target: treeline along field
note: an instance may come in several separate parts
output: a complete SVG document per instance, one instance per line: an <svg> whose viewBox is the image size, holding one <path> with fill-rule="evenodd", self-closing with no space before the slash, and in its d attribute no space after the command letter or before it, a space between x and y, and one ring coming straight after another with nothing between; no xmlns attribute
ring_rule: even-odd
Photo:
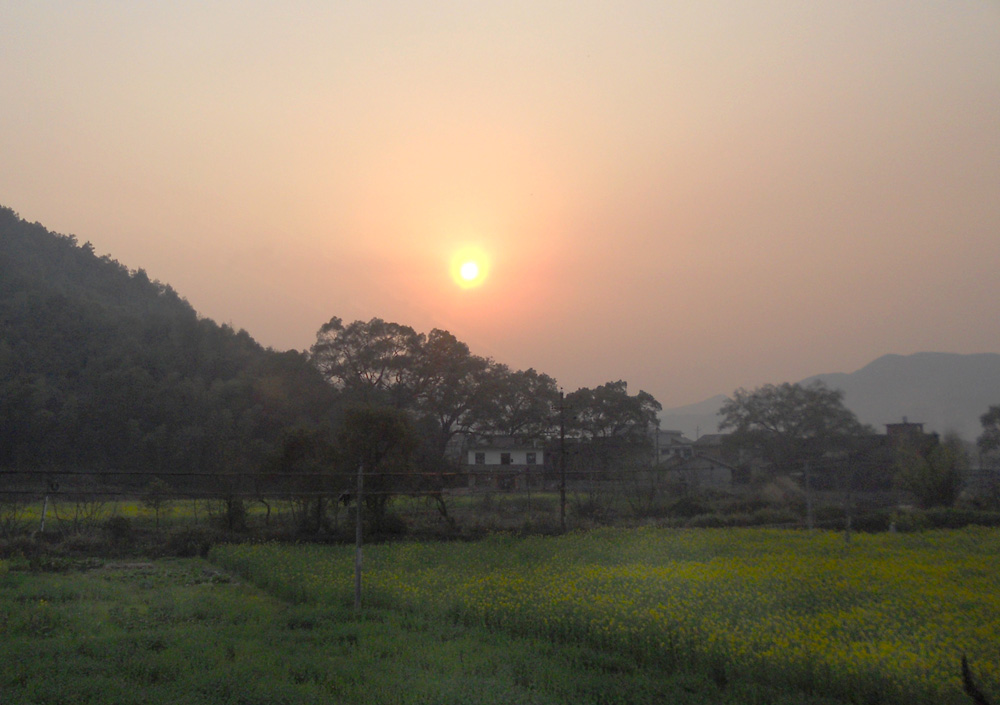
<svg viewBox="0 0 1000 705"><path fill-rule="evenodd" d="M770 530L605 530L554 538L518 538L497 536L478 543L388 544L366 548L365 605L433 614L491 628L629 653L652 667L707 672L719 680L746 679L862 702L965 703L958 664L965 653L987 692L1000 691L1000 577L996 571L1000 530L972 528L960 531L859 536L849 545L836 534ZM345 547L246 544L215 547L211 558L279 596L298 602L343 605L352 599L353 551Z"/></svg>

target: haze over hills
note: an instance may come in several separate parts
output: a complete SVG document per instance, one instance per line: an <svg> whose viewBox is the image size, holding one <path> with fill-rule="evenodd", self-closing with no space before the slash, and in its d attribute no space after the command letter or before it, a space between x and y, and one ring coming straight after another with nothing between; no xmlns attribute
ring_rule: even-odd
<svg viewBox="0 0 1000 705"><path fill-rule="evenodd" d="M39 448L52 453L53 443L37 444L28 427L49 438L61 439L61 452L82 463L86 448L97 454L100 437L128 438L163 451L174 440L191 451L190 443L166 437L188 428L205 429L214 410L259 409L261 401L253 396L262 376L292 385L300 402L325 389L302 355L265 350L248 335L202 318L169 286L150 280L142 270L131 271L109 257L97 257L91 247L21 220L12 210L0 207L0 386L0 411L7 409L0 448L18 458L41 461ZM980 434L979 417L1000 400L1000 353L960 354L927 352L910 355L885 355L853 373L820 374L801 381L821 381L844 392L846 405L863 421L884 432L884 424L907 418L941 434L953 430L970 442ZM661 428L680 430L692 438L718 431L718 410L727 397L718 395L700 403L662 410ZM293 404L281 413L317 415L317 400L311 400L309 413ZM242 388L246 398L233 406L236 396L226 384ZM23 401L16 415L8 408ZM123 395L122 403L107 402Z"/></svg>
<svg viewBox="0 0 1000 705"><path fill-rule="evenodd" d="M992 404L1000 404L1000 353L964 354L924 352L910 355L884 355L855 372L819 374L800 381L805 384L817 381L844 392L846 405L864 422L883 433L885 423L900 422L905 416L909 421L925 423L925 430L941 433L955 431L967 440L975 440L981 432L979 418ZM719 418L716 413L727 397L720 395L696 404L664 410L660 415L662 428L680 430L692 438L717 431Z"/></svg>

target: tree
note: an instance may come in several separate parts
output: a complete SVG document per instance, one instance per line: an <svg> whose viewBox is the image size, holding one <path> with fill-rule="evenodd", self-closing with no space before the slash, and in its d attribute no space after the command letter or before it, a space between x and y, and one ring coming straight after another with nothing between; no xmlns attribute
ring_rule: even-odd
<svg viewBox="0 0 1000 705"><path fill-rule="evenodd" d="M344 479L331 477L338 468L339 460L330 429L324 426L298 426L287 429L279 449L271 459L267 466L270 471L265 479L265 484L273 484L285 491L292 501L293 515L302 528L319 532L326 528L326 508L331 495L335 497L349 488L353 474L348 474Z"/></svg>
<svg viewBox="0 0 1000 705"><path fill-rule="evenodd" d="M968 458L962 446L962 441L957 435L949 434L940 443L936 435L927 436L924 442L903 447L898 452L897 467L899 484L915 496L919 505L923 508L952 506L958 497L961 489L964 473L968 467Z"/></svg>
<svg viewBox="0 0 1000 705"><path fill-rule="evenodd" d="M159 531L161 514L165 514L169 512L170 508L170 498L172 494L172 489L168 484L158 477L154 477L147 485L141 499L143 506L154 511L155 517L155 526L157 531Z"/></svg>
<svg viewBox="0 0 1000 705"><path fill-rule="evenodd" d="M977 440L977 445L982 457L996 456L1000 450L1000 405L991 405L988 411L979 418L983 429L982 433Z"/></svg>
<svg viewBox="0 0 1000 705"><path fill-rule="evenodd" d="M339 439L344 472L362 473L363 477L364 495L363 501L374 531L379 532L385 527L386 511L393 497L408 490L412 486L414 466L413 455L419 442L409 417L405 412L390 408L367 405L350 408L346 411Z"/></svg>
<svg viewBox="0 0 1000 705"><path fill-rule="evenodd" d="M489 365L483 376L480 388L480 403L474 412L473 427L478 434L531 438L540 438L556 424L556 408L559 398L558 386L552 377L534 370L511 371L506 365L494 362Z"/></svg>
<svg viewBox="0 0 1000 705"><path fill-rule="evenodd" d="M570 426L575 435L591 439L627 439L644 443L648 442L650 430L658 426L658 413L662 408L661 404L651 395L644 391L630 397L627 390L627 382L620 380L616 382L609 382L593 389L581 388L565 397L571 420Z"/></svg>
<svg viewBox="0 0 1000 705"><path fill-rule="evenodd" d="M430 418L435 424L436 445L439 457L443 459L449 442L459 433L466 432L472 428L477 408L484 401L490 363L487 359L471 354L467 344L458 340L452 333L435 328L427 336L420 350L415 366L417 395L416 409L420 415Z"/></svg>
<svg viewBox="0 0 1000 705"><path fill-rule="evenodd" d="M739 387L718 411L722 419L719 426L720 431L731 430L731 441L737 448L747 450L768 463L772 472L781 472L799 468L806 462L815 462L828 455L846 452L852 448L858 438L871 433L843 403L843 391L830 389L820 382L807 385L785 383L780 385L767 384L751 392Z"/></svg>
<svg viewBox="0 0 1000 705"><path fill-rule="evenodd" d="M340 318L334 317L320 328L316 341L310 351L313 362L327 380L343 391L349 402L361 404L382 404L405 409L412 404L417 390L414 375L424 341L411 327L374 318L367 322L357 321L345 326Z"/></svg>
<svg viewBox="0 0 1000 705"><path fill-rule="evenodd" d="M627 484L636 477L636 471L641 467L648 467L651 460L652 433L658 426L658 413L662 407L653 396L643 391L629 396L626 382L619 380L593 388L580 388L565 397L564 419L567 434L574 439L572 454L574 467L592 480L615 480ZM592 495L589 501L596 502L598 498L593 493L597 486L591 484Z"/></svg>

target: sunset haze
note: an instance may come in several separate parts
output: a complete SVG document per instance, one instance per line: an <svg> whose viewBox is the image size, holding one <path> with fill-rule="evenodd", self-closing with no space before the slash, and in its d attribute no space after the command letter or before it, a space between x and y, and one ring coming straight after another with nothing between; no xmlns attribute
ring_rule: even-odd
<svg viewBox="0 0 1000 705"><path fill-rule="evenodd" d="M274 349L307 349L326 320L383 318L422 330L447 329L479 355L553 375L567 390L622 379L670 407L761 384L856 370L885 353L1000 351L1000 2L849 1L729 2L448 3L0 3L0 203L171 285L203 315L242 329ZM457 256L475 249L479 285L462 287L453 275Z"/></svg>

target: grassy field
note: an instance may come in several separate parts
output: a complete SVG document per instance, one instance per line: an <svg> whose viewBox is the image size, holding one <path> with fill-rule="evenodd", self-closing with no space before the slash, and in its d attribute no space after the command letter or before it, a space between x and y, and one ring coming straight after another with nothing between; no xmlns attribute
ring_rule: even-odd
<svg viewBox="0 0 1000 705"><path fill-rule="evenodd" d="M959 659L966 653L984 691L1000 696L1000 531L993 529L855 536L849 546L839 534L762 530L597 530L555 538L498 536L474 543L396 543L366 547L365 609L352 611L353 548L342 546L248 544L216 546L210 558L113 563L89 558L62 572L24 572L25 560L0 563L0 703L88 703L642 703L828 705L848 703L970 703L960 688Z"/></svg>
<svg viewBox="0 0 1000 705"><path fill-rule="evenodd" d="M428 614L367 607L362 614L324 603L291 604L232 578L204 560L192 559L134 563L92 563L91 569L56 573L31 573L0 569L0 702L19 705L132 705L255 705L331 703L470 705L627 703L837 705L837 700L778 692L752 684L723 684L697 674L642 668L633 659L582 645L556 644L552 640L497 633Z"/></svg>
<svg viewBox="0 0 1000 705"><path fill-rule="evenodd" d="M367 552L365 604L565 644L584 644L609 653L624 654L651 670L699 674L719 683L753 683L858 702L966 703L959 677L960 655L966 654L987 691L1000 693L1000 531L985 529L909 534L858 535L848 546L839 534L762 530L649 530L601 530L555 538L496 538L469 544L407 543L373 546ZM217 546L211 557L275 595L293 603L341 608L350 602L353 551L346 547L262 545Z"/></svg>

